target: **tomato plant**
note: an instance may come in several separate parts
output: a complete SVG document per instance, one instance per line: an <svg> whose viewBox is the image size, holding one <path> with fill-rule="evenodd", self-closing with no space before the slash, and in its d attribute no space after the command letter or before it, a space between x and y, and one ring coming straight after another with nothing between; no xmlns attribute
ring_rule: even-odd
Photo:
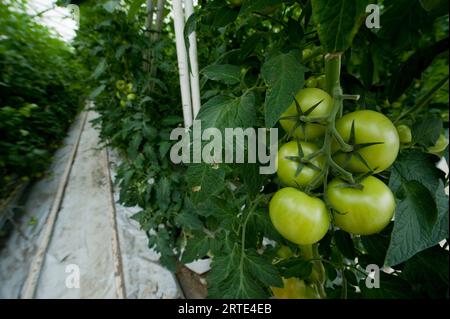
<svg viewBox="0 0 450 319"><path fill-rule="evenodd" d="M14 189L24 181L31 180L42 176L52 160L53 153L59 146L69 126L84 103L86 85L81 82L86 75L86 70L70 46L53 35L48 29L37 22L27 12L24 1L0 2L0 21L2 28L0 35L0 196L0 202L7 198ZM4 212L0 211L0 221L2 221Z"/></svg>
<svg viewBox="0 0 450 319"><path fill-rule="evenodd" d="M143 208L134 216L148 236L149 246L161 253L161 262L173 271L176 265L207 257L213 260L207 278L209 298L233 298L304 297L309 286L319 298L435 298L448 296L448 196L444 193L449 179L436 166L448 135L448 12L440 6L429 6L426 1L387 0L373 2L379 6L382 29L370 28L365 23L367 1L283 0L201 1L185 27L185 36L196 30L202 105L196 119L202 123L202 129L215 128L223 134L227 128L282 128L285 134L280 134L277 176L260 175L258 163L193 163L176 165L169 160L168 151L173 143L169 138L170 131L183 123L179 90L173 23L169 15L159 31L160 41L154 46L145 23L147 16L142 0L88 1L80 6L82 21L76 42L78 52L92 70L92 97L96 102L102 137L121 152L126 159L117 171L122 203ZM391 272L380 272L380 288L370 289L365 285L366 267L374 264ZM148 63L153 65L154 73L148 71ZM135 98L127 99L127 94L135 94ZM398 24L400 14L404 23Z"/></svg>

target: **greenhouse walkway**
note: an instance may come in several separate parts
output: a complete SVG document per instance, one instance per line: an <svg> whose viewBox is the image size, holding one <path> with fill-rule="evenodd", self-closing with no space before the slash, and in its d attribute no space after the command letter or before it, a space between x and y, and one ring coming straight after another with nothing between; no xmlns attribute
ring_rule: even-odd
<svg viewBox="0 0 450 319"><path fill-rule="evenodd" d="M173 274L158 264L158 255L153 251L148 249L145 233L139 230L139 224L129 218L140 209L136 208L126 208L118 204L118 190L113 188L111 180L114 176L114 168L120 160L112 151L101 147L98 132L90 122L97 115L92 111L84 111L74 122L63 145L55 155L53 163L49 170L50 174L30 188L20 206L24 208L24 213L18 221L18 225L0 251L0 298L180 298L180 290ZM65 184L64 177L69 167L70 173ZM75 154L72 163L71 154Z"/></svg>

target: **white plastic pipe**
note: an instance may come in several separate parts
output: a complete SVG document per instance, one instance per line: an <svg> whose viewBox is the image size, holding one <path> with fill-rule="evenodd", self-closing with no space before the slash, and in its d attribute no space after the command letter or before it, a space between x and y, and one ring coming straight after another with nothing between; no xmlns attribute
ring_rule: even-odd
<svg viewBox="0 0 450 319"><path fill-rule="evenodd" d="M145 24L147 35L148 33L148 39L150 43L152 38L151 35L151 31L150 33L153 23L153 0L148 0L146 1L147 15ZM150 71L150 70L151 49L146 49L143 55L145 61L144 62L144 70L148 72Z"/></svg>
<svg viewBox="0 0 450 319"><path fill-rule="evenodd" d="M195 119L200 109L201 103L200 93L199 78L198 64L197 51L197 44L196 33L194 30L189 36L189 57L191 70L190 77L190 81L192 98L193 118ZM185 0L185 17L186 21L194 13L193 0Z"/></svg>
<svg viewBox="0 0 450 319"><path fill-rule="evenodd" d="M183 113L185 128L189 128L192 124L192 111L190 89L190 81L188 69L188 62L185 42L184 39L184 17L182 5L182 0L173 0L172 2L174 18L174 24L176 41L176 45L178 64L180 82Z"/></svg>

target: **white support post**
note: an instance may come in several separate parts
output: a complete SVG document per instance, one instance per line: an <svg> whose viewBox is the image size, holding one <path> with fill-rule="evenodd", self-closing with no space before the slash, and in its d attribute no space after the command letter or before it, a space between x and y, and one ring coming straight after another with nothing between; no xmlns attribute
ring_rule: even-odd
<svg viewBox="0 0 450 319"><path fill-rule="evenodd" d="M180 82L182 103L183 109L183 113L185 128L189 128L192 124L192 107L190 91L190 81L188 67L188 61L185 42L184 39L184 17L182 5L182 0L172 0L173 9L175 34L178 64Z"/></svg>
<svg viewBox="0 0 450 319"><path fill-rule="evenodd" d="M201 103L199 83L198 58L197 60L197 44L196 33L194 30L189 36L189 58L191 70L190 75L190 82L192 99L193 117L195 119L200 109ZM193 0L185 0L185 17L186 21L194 13Z"/></svg>

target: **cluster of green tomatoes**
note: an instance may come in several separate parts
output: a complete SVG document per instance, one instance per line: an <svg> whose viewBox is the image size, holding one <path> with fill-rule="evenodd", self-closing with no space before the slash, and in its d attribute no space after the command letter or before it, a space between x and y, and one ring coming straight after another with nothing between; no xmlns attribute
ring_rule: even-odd
<svg viewBox="0 0 450 319"><path fill-rule="evenodd" d="M136 94L134 93L134 89L132 83L128 83L123 80L119 80L115 82L116 90L116 97L120 100L120 104L121 108L126 106L128 101L134 101L136 98Z"/></svg>
<svg viewBox="0 0 450 319"><path fill-rule="evenodd" d="M386 184L374 175L384 171L392 165L398 155L400 144L398 131L392 122L383 114L370 110L360 110L349 113L335 120L331 117L333 106L333 98L321 88L309 87L299 90L292 105L280 116L280 124L291 139L279 147L277 158L277 175L283 187L276 192L269 203L270 218L276 230L289 241L300 246L300 250L319 242L332 227L337 227L353 235L368 235L380 232L393 218L395 207L394 195ZM285 288L272 288L273 294L283 297L289 285L301 285L305 291L312 288L296 278L284 279Z"/></svg>

